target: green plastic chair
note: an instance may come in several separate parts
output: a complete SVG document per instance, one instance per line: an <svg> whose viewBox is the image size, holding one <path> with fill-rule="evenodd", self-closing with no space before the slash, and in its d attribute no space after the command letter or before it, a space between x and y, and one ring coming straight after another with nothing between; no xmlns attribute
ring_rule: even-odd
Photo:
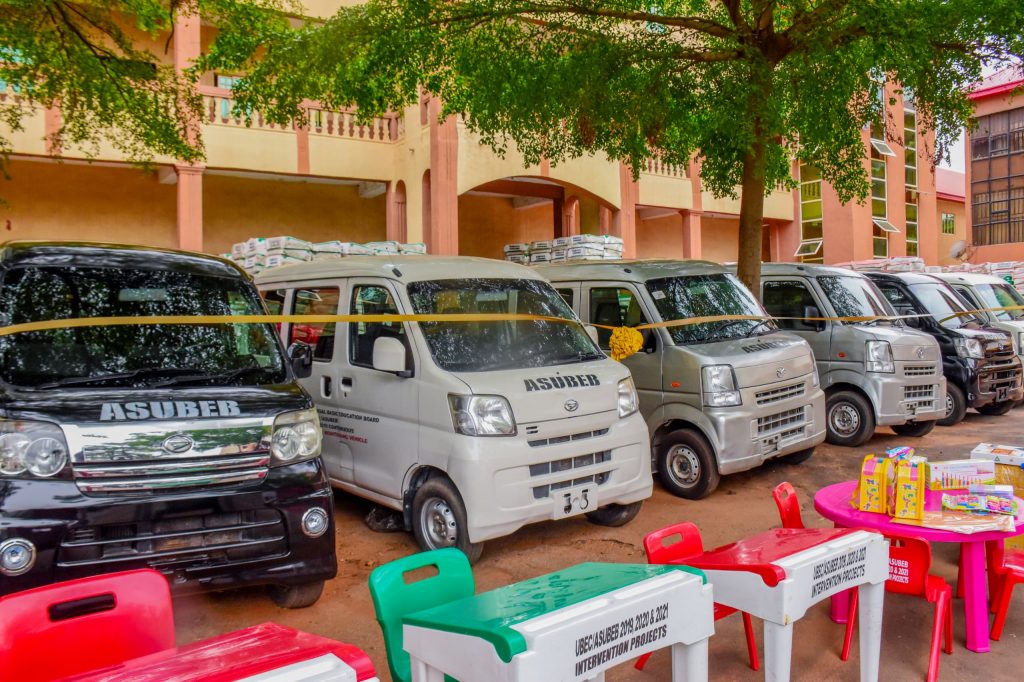
<svg viewBox="0 0 1024 682"><path fill-rule="evenodd" d="M475 586L471 566L465 554L456 548L447 548L415 554L380 566L372 571L369 578L369 589L384 639L388 663L392 678L396 682L411 682L410 658L403 646L403 617L408 614L448 603L474 594ZM435 567L438 574L410 583L406 581L406 574L427 567ZM446 676L446 681L455 682Z"/></svg>

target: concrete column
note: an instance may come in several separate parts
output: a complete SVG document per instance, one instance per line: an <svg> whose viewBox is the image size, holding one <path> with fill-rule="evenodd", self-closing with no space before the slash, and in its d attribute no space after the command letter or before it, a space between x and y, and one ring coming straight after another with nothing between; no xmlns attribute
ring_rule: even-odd
<svg viewBox="0 0 1024 682"><path fill-rule="evenodd" d="M197 251L203 251L202 194L202 175L205 167L201 164L191 164L177 163L175 167L178 179L177 186L177 217L178 245L181 249ZM191 67L193 63L200 55L200 19L198 15L178 13L175 17L174 28L174 44L173 57L176 70L182 72ZM190 143L197 143L200 135L201 118L189 122L186 134Z"/></svg>
<svg viewBox="0 0 1024 682"><path fill-rule="evenodd" d="M196 251L203 251L202 194L202 178L204 167L197 165L176 164L175 169L177 176L177 213L178 247L185 250Z"/></svg>
<svg viewBox="0 0 1024 682"><path fill-rule="evenodd" d="M612 221L612 210L602 204L599 208L599 230L600 234L610 234Z"/></svg>
<svg viewBox="0 0 1024 682"><path fill-rule="evenodd" d="M563 236L579 235L580 231L579 223L580 217L580 206L578 197L573 195L567 198L564 203L562 211L563 213L563 223L562 221Z"/></svg>
<svg viewBox="0 0 1024 682"><path fill-rule="evenodd" d="M624 246L623 258L636 258L636 205L639 199L639 185L633 178L630 168L620 162L619 166L620 176L620 208L612 218L611 233L622 238Z"/></svg>
<svg viewBox="0 0 1024 682"><path fill-rule="evenodd" d="M552 230L553 238L563 237L567 234L565 225L564 214L564 203L563 199L553 199L552 212L552 221L553 219Z"/></svg>
<svg viewBox="0 0 1024 682"><path fill-rule="evenodd" d="M388 184L386 195L386 235L387 240L402 242L407 241L407 214L406 191L404 182L400 180Z"/></svg>
<svg viewBox="0 0 1024 682"><path fill-rule="evenodd" d="M452 115L442 122L438 121L441 108L439 100L432 98L429 103L430 149L429 244L430 253L438 255L457 255L459 248L458 223L458 130L456 118ZM427 215L423 223L427 225Z"/></svg>
<svg viewBox="0 0 1024 682"><path fill-rule="evenodd" d="M680 214L682 222L683 257L687 259L700 259L702 254L702 236L701 213L690 210L681 210Z"/></svg>

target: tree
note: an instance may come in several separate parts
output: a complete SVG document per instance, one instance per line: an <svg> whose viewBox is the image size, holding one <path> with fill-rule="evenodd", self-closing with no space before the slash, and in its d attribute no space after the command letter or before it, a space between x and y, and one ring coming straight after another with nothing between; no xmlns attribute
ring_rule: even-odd
<svg viewBox="0 0 1024 682"><path fill-rule="evenodd" d="M553 162L600 150L638 170L652 156L677 165L699 157L704 185L719 196L741 192L739 275L757 292L765 192L782 183L792 188L791 160L815 165L844 201L866 198L869 187L863 163L862 128L872 122L886 125L890 137L902 142L902 121L881 121L880 74L913 92L920 122L935 130L936 148L923 151L934 160L956 138L971 113L966 91L981 76L983 63L998 64L1021 56L1024 6L1019 0L664 0L655 3L638 0L369 0L366 4L343 9L325 23L310 23L278 36L258 55L236 64L229 55L211 53L207 65L243 66L251 75L235 87L240 111L256 109L280 123L301 118L302 99L316 99L334 107L357 106L366 117L415 103L420 86L444 101L444 114L464 114L468 126L499 153L514 143L532 164L544 156Z"/></svg>
<svg viewBox="0 0 1024 682"><path fill-rule="evenodd" d="M141 46L140 36L155 39L173 33L174 21L178 14L199 14L219 31L211 48L221 54L251 57L268 35L288 30L288 20L283 11L297 9L289 0L0 0L0 81L17 95L0 104L0 151L4 159L11 150L10 132L22 130L25 118L36 113L37 107L59 106L62 124L52 137L51 146L75 145L94 155L102 141L111 144L133 161L144 162L162 154L184 161L199 161L203 154L199 130L201 100L194 86L200 72L195 69L178 72L168 60ZM171 41L168 37L163 52L170 52Z"/></svg>

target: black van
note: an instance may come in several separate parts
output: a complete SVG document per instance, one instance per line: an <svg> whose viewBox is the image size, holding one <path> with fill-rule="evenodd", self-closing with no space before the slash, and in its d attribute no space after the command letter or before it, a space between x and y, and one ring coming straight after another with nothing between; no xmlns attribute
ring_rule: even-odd
<svg viewBox="0 0 1024 682"><path fill-rule="evenodd" d="M971 407L983 414L993 415L1006 413L1024 396L1021 362L1014 352L1012 341L1007 333L988 326L976 316L961 314L969 310L960 297L947 283L932 275L915 273L864 273L873 280L900 315L914 314L927 316L907 319L906 323L934 336L938 342L943 360L943 370L947 379L946 416L937 423L946 427L963 420L967 408Z"/></svg>
<svg viewBox="0 0 1024 682"><path fill-rule="evenodd" d="M319 598L325 581L336 575L332 493L320 458L321 430L311 399L295 382L296 374L309 373L308 348L298 348L288 361L272 326L267 324L169 324L65 328L0 335L0 594L104 572L150 567L165 573L173 588L191 589L266 584L279 606L307 607ZM0 246L0 326L60 319L119 316L263 314L266 310L246 273L223 259L179 251L90 243L10 242Z"/></svg>

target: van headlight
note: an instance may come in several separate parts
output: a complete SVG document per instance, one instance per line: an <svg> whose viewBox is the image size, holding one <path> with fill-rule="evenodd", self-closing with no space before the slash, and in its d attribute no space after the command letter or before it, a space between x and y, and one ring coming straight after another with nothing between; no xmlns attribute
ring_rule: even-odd
<svg viewBox="0 0 1024 682"><path fill-rule="evenodd" d="M69 460L68 447L62 430L55 424L47 422L12 420L0 420L0 477L23 477L52 478L64 470Z"/></svg>
<svg viewBox="0 0 1024 682"><path fill-rule="evenodd" d="M895 373L895 368L891 344L887 341L872 340L866 342L866 356L865 363L867 372L880 373Z"/></svg>
<svg viewBox="0 0 1024 682"><path fill-rule="evenodd" d="M636 412L638 408L638 398L633 379L630 376L618 382L617 393L617 400L618 414L620 418L626 417Z"/></svg>
<svg viewBox="0 0 1024 682"><path fill-rule="evenodd" d="M713 365L702 367L702 385L704 405L710 407L719 407L736 406L741 404L741 398L740 393L737 389L734 371L731 365Z"/></svg>
<svg viewBox="0 0 1024 682"><path fill-rule="evenodd" d="M962 337L957 336L953 340L954 346L959 356L965 358L984 359L984 349L982 343L979 339Z"/></svg>
<svg viewBox="0 0 1024 682"><path fill-rule="evenodd" d="M515 421L510 405L504 397L493 395L467 395L449 394L449 401L454 429L461 434L471 436L511 436L517 433Z"/></svg>
<svg viewBox="0 0 1024 682"><path fill-rule="evenodd" d="M274 420L271 442L272 466L291 464L318 457L321 453L322 433L317 412L314 408L280 414Z"/></svg>

